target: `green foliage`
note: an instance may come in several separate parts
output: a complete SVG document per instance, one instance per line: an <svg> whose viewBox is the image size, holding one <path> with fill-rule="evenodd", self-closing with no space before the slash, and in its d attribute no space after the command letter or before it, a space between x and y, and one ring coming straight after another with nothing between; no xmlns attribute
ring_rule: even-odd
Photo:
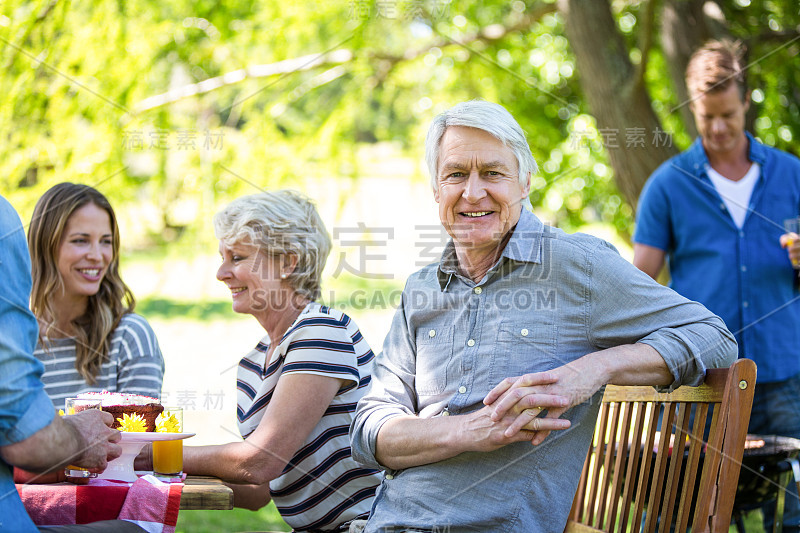
<svg viewBox="0 0 800 533"><path fill-rule="evenodd" d="M754 131L766 143L799 156L797 141L800 136L800 73L796 67L800 58L800 36L797 32L800 27L800 11L796 2L772 1L750 3L742 0L725 6L725 15L732 21L731 28L734 35L742 39L748 46L748 84L753 91L752 102L758 111Z"/></svg>
<svg viewBox="0 0 800 533"><path fill-rule="evenodd" d="M463 99L483 98L503 103L524 126L541 169L531 196L536 209L551 222L571 230L587 222L609 222L624 236L630 232L633 214L616 189L609 163L578 82L575 63L561 16L548 1L521 1L267 2L254 9L251 2L97 0L89 3L11 0L0 5L0 85L0 189L27 219L37 198L54 183L67 180L96 185L121 210L133 210L138 240L157 245L184 237L207 236L207 222L221 203L259 188L294 186L317 177L362 178L355 152L360 144L391 140L411 157L421 160L425 125L435 113ZM796 67L800 41L790 41L800 22L796 2L790 0L754 1L719 2L731 33L751 43L750 76L760 114L755 131L766 142L791 151L800 132L800 73ZM656 34L646 73L646 84L657 113L679 147L689 145ZM611 6L632 61L638 64L647 2L615 1ZM349 59L262 77L255 76L256 67L334 50L349 50ZM229 74L218 87L144 110L148 98Z"/></svg>
<svg viewBox="0 0 800 533"><path fill-rule="evenodd" d="M175 529L175 533L214 533L222 531L233 532L240 531L291 531L290 527L283 521L272 501L268 506L257 511L251 511L243 509L239 509L220 511L180 511Z"/></svg>

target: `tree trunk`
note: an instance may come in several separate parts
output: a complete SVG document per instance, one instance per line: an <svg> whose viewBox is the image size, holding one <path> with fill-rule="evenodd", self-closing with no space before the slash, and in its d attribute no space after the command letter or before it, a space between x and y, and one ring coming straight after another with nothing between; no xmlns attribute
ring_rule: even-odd
<svg viewBox="0 0 800 533"><path fill-rule="evenodd" d="M678 152L670 140L666 139L645 87L636 83L636 70L630 61L628 51L615 23L608 1L592 0L560 0L559 9L564 15L567 36L576 58L581 85L591 111L601 132L610 134L603 140L614 172L617 186L630 205L635 208L641 191L649 175L664 161Z"/></svg>

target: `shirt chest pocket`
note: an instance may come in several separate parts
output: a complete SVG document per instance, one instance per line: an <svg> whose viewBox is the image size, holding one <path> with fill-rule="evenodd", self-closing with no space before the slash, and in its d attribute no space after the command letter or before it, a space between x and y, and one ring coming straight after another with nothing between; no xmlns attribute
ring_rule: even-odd
<svg viewBox="0 0 800 533"><path fill-rule="evenodd" d="M416 333L416 361L415 388L418 395L423 396L429 396L442 393L446 387L447 379L447 368L453 354L453 326L432 325L419 328Z"/></svg>
<svg viewBox="0 0 800 533"><path fill-rule="evenodd" d="M489 386L493 387L505 378L554 369L562 365L556 359L556 340L557 326L553 324L545 324L528 321L509 321L501 323L498 330L497 339L490 371L490 381Z"/></svg>
<svg viewBox="0 0 800 533"><path fill-rule="evenodd" d="M800 200L789 193L781 194L773 191L769 191L763 195L761 201L754 207L767 215L753 219L760 229L777 240L780 235L784 233L783 224L784 220L798 216L798 209L800 209Z"/></svg>

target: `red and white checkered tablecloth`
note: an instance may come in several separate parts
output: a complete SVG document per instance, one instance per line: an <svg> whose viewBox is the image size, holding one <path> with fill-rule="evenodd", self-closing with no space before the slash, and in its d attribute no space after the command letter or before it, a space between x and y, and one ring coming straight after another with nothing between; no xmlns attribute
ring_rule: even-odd
<svg viewBox="0 0 800 533"><path fill-rule="evenodd" d="M123 519L133 521L150 533L173 533L176 526L183 482L165 483L150 475L146 475L131 483L92 479L85 486L65 482L46 484L18 484L17 488L25 507L35 524L44 525L83 524L103 520Z"/></svg>

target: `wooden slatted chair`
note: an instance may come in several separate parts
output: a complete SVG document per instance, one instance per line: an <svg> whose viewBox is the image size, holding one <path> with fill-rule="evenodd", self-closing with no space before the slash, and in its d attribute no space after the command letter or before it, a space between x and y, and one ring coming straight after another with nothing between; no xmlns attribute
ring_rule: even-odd
<svg viewBox="0 0 800 533"><path fill-rule="evenodd" d="M708 370L704 384L698 387L681 387L670 393L659 393L652 387L607 386L596 425L594 440L587 457L566 529L567 533L644 531L685 532L690 525L692 532L728 532L751 409L757 368L751 359L739 359L730 368ZM711 421L706 445L702 435L710 415ZM663 431L657 431L660 418Z"/></svg>

